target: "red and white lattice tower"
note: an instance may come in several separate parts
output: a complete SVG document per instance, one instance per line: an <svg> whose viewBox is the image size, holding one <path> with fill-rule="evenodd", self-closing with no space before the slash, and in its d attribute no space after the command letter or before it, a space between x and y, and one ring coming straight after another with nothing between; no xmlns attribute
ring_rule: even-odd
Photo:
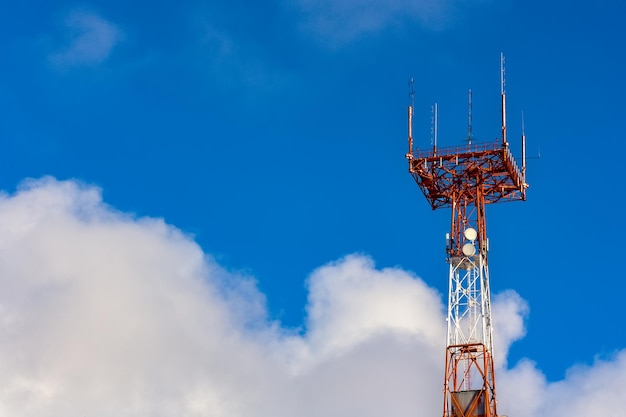
<svg viewBox="0 0 626 417"><path fill-rule="evenodd" d="M451 225L446 248L449 278L443 417L497 417L496 387L494 368L488 261L489 243L486 232L485 205L494 203L526 199L525 157L525 136L522 131L522 169L518 167L511 152L506 133L506 96L504 86L504 59L501 55L501 96L502 138L492 143L472 143L471 130L471 91L469 96L468 129L467 144L455 147L437 148L437 116L436 111L434 128L435 138L432 148L421 150L413 148L412 128L413 104L408 107L408 134L409 150L406 156L409 163L409 171L428 201L433 210L446 207L451 207Z"/></svg>

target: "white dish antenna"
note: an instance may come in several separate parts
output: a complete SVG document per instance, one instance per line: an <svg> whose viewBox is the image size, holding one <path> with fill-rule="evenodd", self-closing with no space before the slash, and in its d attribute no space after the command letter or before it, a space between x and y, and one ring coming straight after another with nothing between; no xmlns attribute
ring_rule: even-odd
<svg viewBox="0 0 626 417"><path fill-rule="evenodd" d="M472 256L476 253L476 249L474 245L471 243L467 243L462 247L462 251L465 256Z"/></svg>
<svg viewBox="0 0 626 417"><path fill-rule="evenodd" d="M472 241L472 242L476 240L477 236L477 231L474 229L470 227L470 228L465 229L464 234L465 238L468 240Z"/></svg>

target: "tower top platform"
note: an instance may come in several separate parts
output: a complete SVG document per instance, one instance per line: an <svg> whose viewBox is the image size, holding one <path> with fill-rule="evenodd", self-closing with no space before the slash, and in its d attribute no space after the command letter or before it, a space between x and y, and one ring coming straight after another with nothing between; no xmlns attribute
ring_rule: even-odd
<svg viewBox="0 0 626 417"><path fill-rule="evenodd" d="M409 171L427 199L433 210L444 207L450 207L455 203L476 204L478 198L482 199L484 204L508 201L525 200L528 186L525 182L523 173L518 166L507 143L497 140L491 143L475 143L450 147L434 147L428 150L421 150L411 151L405 155L409 162Z"/></svg>

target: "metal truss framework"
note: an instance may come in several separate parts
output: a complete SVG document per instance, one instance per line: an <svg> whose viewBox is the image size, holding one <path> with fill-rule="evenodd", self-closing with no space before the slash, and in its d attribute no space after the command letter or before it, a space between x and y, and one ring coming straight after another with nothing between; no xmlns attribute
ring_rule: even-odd
<svg viewBox="0 0 626 417"><path fill-rule="evenodd" d="M405 155L409 163L409 171L428 201L432 209L451 207L451 226L446 249L449 266L449 287L443 417L497 417L488 263L488 241L486 233L485 206L494 203L526 199L525 164L525 138L522 132L522 170L518 168L506 139L505 94L502 88L502 142L473 144L469 139L467 145L447 148L437 148L436 143L429 151L413 151L412 125L413 106L409 105L409 152Z"/></svg>
<svg viewBox="0 0 626 417"><path fill-rule="evenodd" d="M440 148L414 153L412 149L406 156L409 160L409 171L427 199L432 209L452 207L452 223L449 246L449 256L462 256L461 250L464 243L463 231L470 226L469 221L476 220L474 226L479 233L478 243L486 242L485 205L505 201L526 200L526 187L524 175L518 167L508 145L509 144L487 143L469 144L465 146Z"/></svg>
<svg viewBox="0 0 626 417"><path fill-rule="evenodd" d="M495 374L492 354L493 350L488 269L482 252L471 256L453 257L449 258L450 267L449 274L449 295L447 321L448 325L444 387L444 416L497 416L495 396Z"/></svg>
<svg viewBox="0 0 626 417"><path fill-rule="evenodd" d="M447 322L448 327L445 371L443 417L497 417L494 367L488 263L488 241L486 233L485 205L505 201L525 200L526 187L523 177L506 143L492 143L440 149L434 148L430 151L406 154L409 161L409 171L424 194L433 210L446 207L451 207L451 227L447 239L447 261L449 265L449 292ZM467 229L475 230L475 236L466 234Z"/></svg>

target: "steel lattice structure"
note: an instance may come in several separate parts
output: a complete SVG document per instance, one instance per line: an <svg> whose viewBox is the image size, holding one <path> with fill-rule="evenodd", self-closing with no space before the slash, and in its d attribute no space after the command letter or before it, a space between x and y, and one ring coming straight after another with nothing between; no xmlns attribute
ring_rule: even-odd
<svg viewBox="0 0 626 417"><path fill-rule="evenodd" d="M522 170L518 168L506 138L506 98L504 90L504 62L501 58L502 140L491 143L471 144L471 91L467 145L456 147L438 148L436 137L432 148L426 151L413 149L412 127L413 105L409 105L408 113L409 125L409 152L405 155L409 163L409 171L428 201L432 209L451 207L451 225L446 250L449 267L449 284L443 417L497 417L488 263L488 241L486 233L485 206L494 203L526 199L525 164L525 137L522 132Z"/></svg>

